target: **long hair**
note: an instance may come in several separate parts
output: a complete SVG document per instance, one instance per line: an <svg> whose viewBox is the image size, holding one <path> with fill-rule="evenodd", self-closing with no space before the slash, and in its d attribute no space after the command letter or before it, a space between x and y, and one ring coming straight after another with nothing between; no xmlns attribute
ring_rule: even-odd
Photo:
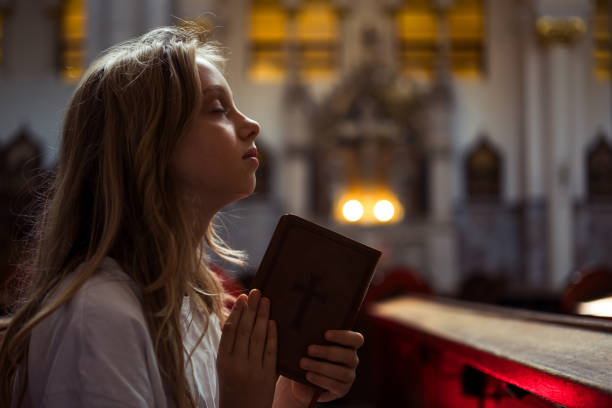
<svg viewBox="0 0 612 408"><path fill-rule="evenodd" d="M148 324L161 374L177 407L196 406L185 375L185 352L181 329L181 304L186 293L208 325L210 314L223 318L224 293L219 280L206 266L206 245L222 257L238 263L242 262L242 254L227 247L216 233L212 221L203 240L194 235L194 220L186 216L184 196L172 179L169 166L175 147L188 128L201 100L196 56L204 58L221 68L224 60L220 47L191 25L187 28L167 27L154 30L138 38L115 46L103 53L86 71L73 96L65 118L56 174L38 219L28 263L22 267L22 272L31 274L29 289L9 324L0 348L0 407L14 399L18 372L22 391L27 387L27 364L29 340L34 327L73 297L78 289L91 277L105 256L113 257L142 290L144 314ZM61 293L53 294L59 284L80 265L78 273Z"/></svg>

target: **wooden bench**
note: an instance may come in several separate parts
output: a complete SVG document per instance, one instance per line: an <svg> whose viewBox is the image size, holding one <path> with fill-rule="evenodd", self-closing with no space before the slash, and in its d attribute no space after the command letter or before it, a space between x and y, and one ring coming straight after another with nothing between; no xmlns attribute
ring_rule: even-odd
<svg viewBox="0 0 612 408"><path fill-rule="evenodd" d="M612 321L604 319L576 317L525 311L422 296L405 296L373 305L367 311L374 329L370 341L375 354L371 357L379 364L374 370L379 392L378 401L380 407L391 403L403 406L440 407L488 407L556 407L560 404L566 407L612 407ZM498 405L484 404L491 399L498 400Z"/></svg>

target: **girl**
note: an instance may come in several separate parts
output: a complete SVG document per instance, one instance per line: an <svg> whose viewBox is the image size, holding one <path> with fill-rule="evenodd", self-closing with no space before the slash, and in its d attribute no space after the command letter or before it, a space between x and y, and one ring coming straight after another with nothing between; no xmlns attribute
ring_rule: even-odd
<svg viewBox="0 0 612 408"><path fill-rule="evenodd" d="M270 302L256 291L238 297L230 314L224 311L224 290L206 263L206 247L232 262L243 262L243 255L225 246L213 229L215 214L226 205L251 194L255 186L255 172L258 165L255 143L260 125L242 114L233 103L231 90L220 70L223 59L217 45L205 40L202 33L189 28L161 28L110 49L90 66L74 94L65 120L56 176L37 228L36 243L28 270L31 276L30 294L11 320L0 349L0 405L60 407L245 407L308 407L314 389L276 374L276 329L269 317ZM318 401L329 401L347 394L354 379L358 361L356 350L364 343L362 335L349 331L328 331L325 337L334 345L312 345L301 362L309 381L325 390Z"/></svg>

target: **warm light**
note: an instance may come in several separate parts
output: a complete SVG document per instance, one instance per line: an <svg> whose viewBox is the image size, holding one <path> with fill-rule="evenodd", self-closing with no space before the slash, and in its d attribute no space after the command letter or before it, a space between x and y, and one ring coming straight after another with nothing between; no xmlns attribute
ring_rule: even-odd
<svg viewBox="0 0 612 408"><path fill-rule="evenodd" d="M60 33L61 37L61 71L63 79L69 82L75 82L80 78L85 68L84 61L85 43L87 27L86 5L84 0L68 0L61 2L64 4L61 13L61 29Z"/></svg>
<svg viewBox="0 0 612 408"><path fill-rule="evenodd" d="M358 221L363 216L364 210L363 205L359 201L355 200L348 200L344 205L342 211L343 214L346 219L352 222Z"/></svg>
<svg viewBox="0 0 612 408"><path fill-rule="evenodd" d="M577 313L583 315L588 315L606 317L612 317L612 296L604 298L586 302L579 302L577 309Z"/></svg>
<svg viewBox="0 0 612 408"><path fill-rule="evenodd" d="M374 210L374 214L377 219L382 222L389 221L393 216L395 211L393 205L390 201L386 200L381 200L375 203Z"/></svg>
<svg viewBox="0 0 612 408"><path fill-rule="evenodd" d="M402 221L404 214L403 207L395 194L389 189L383 186L368 186L365 188L361 186L358 186L347 189L336 197L334 208L334 216L337 222L344 223L350 222L364 226L383 224L388 225L395 224Z"/></svg>

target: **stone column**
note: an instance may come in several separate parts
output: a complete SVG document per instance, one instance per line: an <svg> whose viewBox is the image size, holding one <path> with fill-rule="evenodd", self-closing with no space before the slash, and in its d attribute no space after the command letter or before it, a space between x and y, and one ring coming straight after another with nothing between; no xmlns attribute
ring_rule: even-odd
<svg viewBox="0 0 612 408"><path fill-rule="evenodd" d="M578 44L583 37L590 14L590 0L540 0L535 3L537 20L535 26L543 52L542 89L543 93L542 108L544 147L543 152L544 172L547 183L545 192L548 203L547 222L549 275L547 284L551 289L560 290L567 284L567 279L575 267L574 261L573 222L573 205L571 167L577 133L585 130L578 127L582 120L576 116L581 110L576 101L585 99L576 97L587 90L584 85L576 82L575 73L581 69L579 65L586 63L581 59Z"/></svg>
<svg viewBox="0 0 612 408"><path fill-rule="evenodd" d="M433 284L439 293L453 293L457 288L459 277L455 230L453 222L452 183L452 176L453 166L452 159L453 141L452 128L454 105L454 94L450 72L450 39L448 35L446 12L453 3L448 0L440 0L435 3L439 13L440 34L438 40L438 52L435 76L428 114L427 149L429 160L430 175L429 192L430 224L427 243L428 265Z"/></svg>
<svg viewBox="0 0 612 408"><path fill-rule="evenodd" d="M120 42L128 40L156 27L170 24L171 0L134 0L130 1L118 0L89 0L87 4L88 37L87 42L87 62L91 62L99 53L107 48Z"/></svg>
<svg viewBox="0 0 612 408"><path fill-rule="evenodd" d="M521 280L531 287L544 287L547 283L547 258L546 207L545 169L543 157L544 153L543 114L543 100L540 71L541 67L539 43L535 34L535 25L536 17L531 1L526 0L521 5L519 21L521 37L522 101L522 126L521 151L519 167L523 190L521 251L523 258Z"/></svg>
<svg viewBox="0 0 612 408"><path fill-rule="evenodd" d="M284 112L284 137L286 138L283 161L283 194L285 210L294 214L308 218L310 210L309 200L312 195L311 186L311 175L310 160L311 154L310 131L304 111L305 105L302 98L305 88L297 86L291 86L286 89L285 99L288 104Z"/></svg>
<svg viewBox="0 0 612 408"><path fill-rule="evenodd" d="M304 217L309 217L309 198L312 194L311 188L311 170L310 166L311 138L311 129L308 123L308 118L310 102L310 98L307 88L300 78L301 62L296 43L287 43L287 79L284 91L282 103L284 153L282 161L283 170L282 177L284 207L286 211ZM295 15L291 15L288 22L288 27L289 38L297 38L297 24ZM297 12L300 2L296 0L284 0L291 13Z"/></svg>

